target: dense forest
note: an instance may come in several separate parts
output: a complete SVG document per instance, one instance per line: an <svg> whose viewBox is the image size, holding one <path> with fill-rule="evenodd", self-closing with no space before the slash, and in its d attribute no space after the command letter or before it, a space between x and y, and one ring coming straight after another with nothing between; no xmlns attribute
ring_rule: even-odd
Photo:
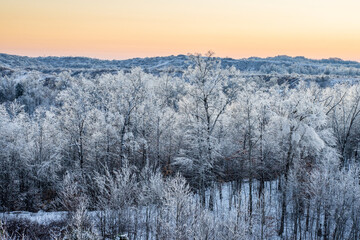
<svg viewBox="0 0 360 240"><path fill-rule="evenodd" d="M209 52L208 55L188 55L186 69L177 71L148 72L141 67L93 74L87 73L73 74L71 70L58 72L52 77L32 70L22 76L20 71L0 76L0 210L0 239L123 239L217 239L360 239L360 148L360 84L356 81L339 81L330 85L333 68L321 68L321 75L302 77L285 69L267 77L246 76L235 66L223 64ZM48 218L47 222L34 222L26 218L16 218L10 212L45 212L50 216L62 213L62 218ZM357 76L356 67L351 72L336 70L341 75ZM257 70L265 74L267 67Z"/></svg>

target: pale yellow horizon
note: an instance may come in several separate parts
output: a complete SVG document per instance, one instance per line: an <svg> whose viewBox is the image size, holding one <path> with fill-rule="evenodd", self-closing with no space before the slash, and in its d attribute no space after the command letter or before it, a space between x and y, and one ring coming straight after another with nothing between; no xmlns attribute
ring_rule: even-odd
<svg viewBox="0 0 360 240"><path fill-rule="evenodd" d="M0 0L0 52L11 54L31 56L81 56L105 59L126 59L130 58L174 55L192 53L204 53L211 49L220 57L242 58L254 56L265 57L281 55L300 56L317 59L335 57L350 60L360 61L360 1L352 0L236 0L184 0L180 1L172 0L105 0L101 1L89 0L64 0L60 1L38 0Z"/></svg>

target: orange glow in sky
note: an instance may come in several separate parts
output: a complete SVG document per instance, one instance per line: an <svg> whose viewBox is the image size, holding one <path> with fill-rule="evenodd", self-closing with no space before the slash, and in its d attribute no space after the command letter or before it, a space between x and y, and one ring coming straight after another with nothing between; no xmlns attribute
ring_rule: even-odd
<svg viewBox="0 0 360 240"><path fill-rule="evenodd" d="M84 56L108 59L119 59L184 54L197 52L202 53L212 50L220 57L240 58L254 56L264 57L279 55L302 56L313 58L339 57L345 59L360 60L360 0L204 0L59 0L0 0L0 52L4 53L33 56Z"/></svg>

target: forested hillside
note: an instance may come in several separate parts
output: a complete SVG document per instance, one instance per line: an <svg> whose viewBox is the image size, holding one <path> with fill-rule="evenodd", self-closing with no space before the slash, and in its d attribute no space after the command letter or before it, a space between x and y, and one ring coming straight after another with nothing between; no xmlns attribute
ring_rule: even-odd
<svg viewBox="0 0 360 240"><path fill-rule="evenodd" d="M16 238L24 235L30 239L112 239L124 235L131 239L360 239L360 170L359 166L360 120L360 63L336 59L315 60L282 56L268 59L253 58L240 60L214 58L209 52L206 56L196 55L117 61L110 61L81 58L34 58L0 55L0 190L0 212L20 211L35 212L62 212L65 217L39 222L17 218L8 213L0 214L0 238Z"/></svg>

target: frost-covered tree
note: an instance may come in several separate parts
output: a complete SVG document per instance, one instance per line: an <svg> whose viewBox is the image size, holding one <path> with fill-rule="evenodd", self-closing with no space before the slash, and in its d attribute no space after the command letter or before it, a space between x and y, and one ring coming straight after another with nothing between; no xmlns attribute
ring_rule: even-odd
<svg viewBox="0 0 360 240"><path fill-rule="evenodd" d="M191 177L192 184L198 188L202 197L203 204L205 204L205 190L206 184L215 179L217 172L218 172L215 165L220 156L218 146L216 143L215 134L223 116L226 111L228 106L236 99L237 93L237 87L236 80L238 80L238 73L234 68L226 69L221 69L220 63L213 57L211 51L205 56L199 55L189 56L193 63L185 73L185 77L189 83L187 84L186 89L187 93L181 101L181 110L184 123L182 127L185 132L184 146L180 151L176 163L185 174L186 176ZM210 209L213 205L212 198L213 192L210 198Z"/></svg>
<svg viewBox="0 0 360 240"><path fill-rule="evenodd" d="M326 89L326 91L324 94L324 98L327 102L328 114L331 120L331 125L334 131L337 140L337 144L342 160L343 166L347 160L358 155L357 150L359 139L358 141L357 134L359 130L360 104L360 92L359 85L354 85L350 86L343 84L330 89Z"/></svg>
<svg viewBox="0 0 360 240"><path fill-rule="evenodd" d="M94 180L97 199L96 209L98 210L98 216L102 237L109 236L109 235L114 237L127 232L132 232L135 227L132 217L133 211L131 211L140 194L138 191L138 185L135 174L135 168L126 165L119 171L115 171L113 174L106 170L104 175L96 173Z"/></svg>
<svg viewBox="0 0 360 240"><path fill-rule="evenodd" d="M61 109L59 112L59 122L61 130L65 135L66 143L66 148L63 153L67 160L68 166L78 168L82 171L88 162L87 159L87 153L86 148L89 147L87 141L89 140L88 127L90 123L90 118L89 114L92 107L89 100L90 96L87 90L87 85L92 83L84 79L74 79L71 87L65 90L59 94L58 99L61 105Z"/></svg>

